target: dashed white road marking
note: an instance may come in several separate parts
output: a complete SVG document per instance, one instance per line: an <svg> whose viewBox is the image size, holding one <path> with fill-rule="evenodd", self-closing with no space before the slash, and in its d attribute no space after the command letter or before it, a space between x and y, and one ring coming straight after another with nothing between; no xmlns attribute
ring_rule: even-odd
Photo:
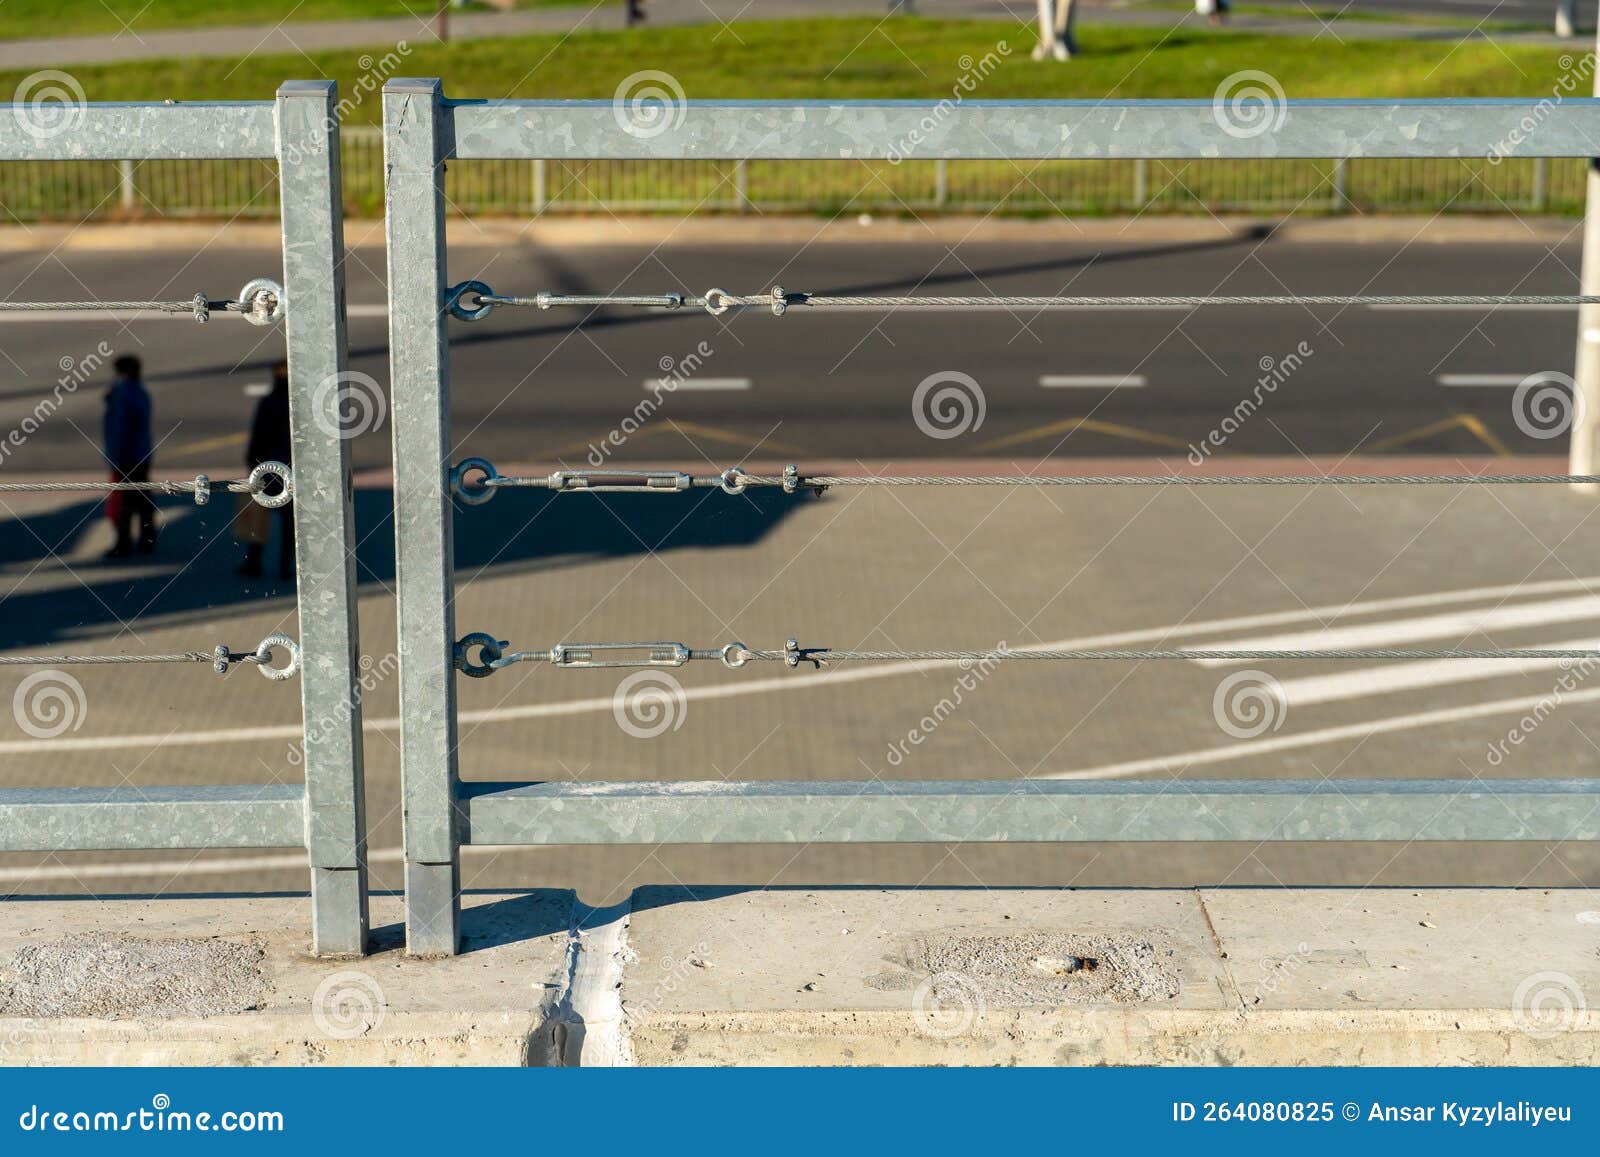
<svg viewBox="0 0 1600 1157"><path fill-rule="evenodd" d="M1038 385L1044 388L1144 388L1149 383L1145 375L1085 374L1073 375L1069 374L1048 374L1039 376Z"/></svg>
<svg viewBox="0 0 1600 1157"><path fill-rule="evenodd" d="M1444 373L1436 376L1437 384L1442 387L1454 388L1515 387L1528 378L1529 374L1485 373Z"/></svg>
<svg viewBox="0 0 1600 1157"><path fill-rule="evenodd" d="M675 386L671 386L670 379L645 379L641 387L648 392L671 387L675 392L684 391L740 391L750 389L753 384L750 378L695 378L691 377L677 382Z"/></svg>

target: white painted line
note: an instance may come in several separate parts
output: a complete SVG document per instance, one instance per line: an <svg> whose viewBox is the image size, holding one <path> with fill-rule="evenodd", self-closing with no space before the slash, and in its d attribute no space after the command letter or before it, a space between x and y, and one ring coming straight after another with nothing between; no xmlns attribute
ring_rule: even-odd
<svg viewBox="0 0 1600 1157"><path fill-rule="evenodd" d="M1101 648L1324 620L1344 615L1377 613L1515 595L1550 594L1600 588L1600 576L1524 584L1499 585L1260 614L1188 624L1179 624L1017 647L1012 650ZM0 755L72 751L195 746L265 740L294 740L302 735L298 723L182 732L0 741ZM904 661L877 665L843 666L805 679L783 676L685 689L684 699L709 700L780 691L784 693L945 669L951 664L928 661ZM491 723L612 711L615 697L608 695L586 699L465 711L458 714L459 723ZM397 717L364 719L364 729L378 732L397 732L400 721Z"/></svg>
<svg viewBox="0 0 1600 1157"><path fill-rule="evenodd" d="M1042 388L1144 388L1148 383L1144 375L1086 375L1042 375L1037 381Z"/></svg>
<svg viewBox="0 0 1600 1157"><path fill-rule="evenodd" d="M1478 312L1574 312L1580 307L1576 304L1530 303L1513 303L1493 305L1441 304L1369 304L1365 308L1375 311Z"/></svg>
<svg viewBox="0 0 1600 1157"><path fill-rule="evenodd" d="M1073 780L1111 779L1161 772L1178 775L1194 767L1265 755L1347 739L1357 739L1500 714L1515 714L1552 706L1550 694L1513 698L1385 718L1291 735L1264 736L1241 742L1164 756L1044 775L1037 778ZM1600 688L1563 694L1561 706L1600 700ZM1182 790L1181 784L1174 784L1174 791Z"/></svg>
<svg viewBox="0 0 1600 1157"><path fill-rule="evenodd" d="M1313 649L1347 649L1397 645L1441 638L1464 639L1476 634L1600 618L1600 596L1584 596L1543 602L1516 604L1387 621L1207 643L1204 649L1298 650ZM1236 660L1196 660L1203 666L1223 666Z"/></svg>
<svg viewBox="0 0 1600 1157"><path fill-rule="evenodd" d="M647 392L653 392L659 389L670 389L674 391L738 391L751 389L752 381L748 378L688 378L678 382L674 387L669 379L645 379L642 388Z"/></svg>
<svg viewBox="0 0 1600 1157"><path fill-rule="evenodd" d="M1291 707L1341 701L1388 693L1522 675L1565 666L1571 670L1573 661L1552 659L1442 659L1386 664L1375 667L1280 681L1284 701ZM1539 646L1563 650L1594 649L1600 645L1600 640L1588 638Z"/></svg>
<svg viewBox="0 0 1600 1157"><path fill-rule="evenodd" d="M179 863L152 861L113 863L60 864L13 868L0 868L0 883L16 883L127 878L155 876L183 876L290 870L309 871L307 854L302 851L268 855L199 859ZM367 862L403 862L403 849L396 848L368 851Z"/></svg>
<svg viewBox="0 0 1600 1157"><path fill-rule="evenodd" d="M1529 374L1459 373L1437 375L1436 380L1441 387L1469 388L1486 387L1515 387L1528 378Z"/></svg>

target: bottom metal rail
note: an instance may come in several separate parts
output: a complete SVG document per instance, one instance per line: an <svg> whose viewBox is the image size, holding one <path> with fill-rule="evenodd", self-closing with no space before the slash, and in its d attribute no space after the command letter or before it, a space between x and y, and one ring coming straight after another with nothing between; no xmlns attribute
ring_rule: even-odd
<svg viewBox="0 0 1600 1157"><path fill-rule="evenodd" d="M306 816L303 786L295 784L172 787L66 788L0 788L0 852L47 852L109 850L300 848L306 847Z"/></svg>
<svg viewBox="0 0 1600 1157"><path fill-rule="evenodd" d="M1098 782L1049 780L558 783L462 783L468 844L485 845L916 842L1544 841L1600 839L1600 779L1479 780L1398 779L1323 781L1243 780Z"/></svg>

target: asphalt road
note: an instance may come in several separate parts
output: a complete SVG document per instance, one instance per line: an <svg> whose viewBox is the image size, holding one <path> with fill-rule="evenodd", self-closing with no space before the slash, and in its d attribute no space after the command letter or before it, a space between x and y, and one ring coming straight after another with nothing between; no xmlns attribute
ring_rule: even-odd
<svg viewBox="0 0 1600 1157"><path fill-rule="evenodd" d="M503 496L457 516L458 625L527 645L640 638L772 646L794 633L806 646L1293 645L1294 634L1419 646L1571 644L1594 637L1600 612L1593 498L1562 488L1313 489L835 492L822 496ZM1572 311L1288 310L1015 315L1004 311L797 316L609 313L574 331L556 312L504 311L456 330L456 429L462 452L533 465L572 464L634 410L663 357L713 347L693 381L749 379L747 388L679 389L614 459L704 465L758 456L887 459L1177 454L1219 426L1261 377L1260 358L1313 350L1225 444L1228 454L1547 454L1560 446L1519 432L1506 385L1441 385L1440 374L1519 376L1571 366ZM653 739L622 726L617 673L520 668L460 687L463 775L473 779L1443 776L1588 775L1600 745L1591 672L1543 666L1274 664L1287 707L1258 732L1222 691L1237 669L1186 663L1002 667L921 742L908 740L956 687L951 669L682 670L675 718ZM1573 286L1574 246L1529 244L1086 243L888 247L854 243L561 251L456 246L451 273L509 291L702 289L1053 293L1360 291L1566 292ZM1591 846L1033 846L470 850L468 886L575 885L593 902L638 883L1244 884L1600 883L1600 855ZM201 650L296 629L289 586L236 579L227 507L164 501L162 551L149 563L102 565L108 532L94 501L7 496L0 524L0 648ZM52 739L0 722L2 782L34 785L294 781L298 688L195 666L138 673L86 667L77 726ZM58 361L104 341L145 354L156 398L163 472L220 471L238 458L253 384L280 349L276 334L221 318L118 323L0 322L0 421L9 429L59 374ZM389 492L376 475L358 492L369 807L377 883L397 885L399 832ZM0 893L303 888L304 869L293 854L0 856ZM14 297L69 298L109 285L121 296L222 294L271 269L271 254L210 246L196 259L164 251L5 256ZM84 387L0 467L5 474L94 472L100 390ZM946 369L971 373L986 397L982 427L948 440L920 432L911 405L919 381ZM353 365L385 380L378 254L359 250L351 277ZM1040 385L1041 376L1144 376L1144 386ZM364 464L386 462L386 426L356 444Z"/></svg>
<svg viewBox="0 0 1600 1157"><path fill-rule="evenodd" d="M645 402L654 418L608 453L607 461L825 459L1181 455L1205 442L1245 397L1270 395L1270 412L1227 437L1226 454L1551 453L1554 443L1524 433L1511 406L1514 384L1535 371L1570 371L1576 311L1562 307L1472 309L1331 307L1015 311L1010 309L768 314L760 309L714 319L701 311L501 309L479 323L454 322L453 426L461 453L505 462L579 466ZM1025 244L876 245L865 228L858 243L563 250L456 248L451 279L481 278L502 293L728 291L759 294L779 282L792 291L873 294L1012 294L1567 293L1575 291L1578 244L1368 244L1280 242L1245 233L1223 240ZM19 422L62 377L61 359L90 356L98 344L143 355L155 400L161 470L237 463L257 387L282 349L280 334L222 316L202 328L183 318L66 320L0 316L0 425ZM196 257L180 252L7 254L1 264L16 299L70 299L109 285L124 297L230 296L248 277L274 273L275 255L215 244ZM58 415L4 460L8 472L94 471L103 372L63 399ZM387 382L381 254L360 249L350 264L352 368ZM930 437L913 418L915 391L931 374L969 374L981 393L982 417L957 436ZM356 441L358 466L388 464L386 427ZM649 387L668 367L682 383L658 397Z"/></svg>

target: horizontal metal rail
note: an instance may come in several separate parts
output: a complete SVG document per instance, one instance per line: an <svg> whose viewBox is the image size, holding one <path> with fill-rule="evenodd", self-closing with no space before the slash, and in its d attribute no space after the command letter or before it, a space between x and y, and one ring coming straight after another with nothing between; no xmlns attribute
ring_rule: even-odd
<svg viewBox="0 0 1600 1157"><path fill-rule="evenodd" d="M74 160L275 158L277 153L275 108L271 101L131 102L83 103L42 99L32 104L16 104L0 120L0 161L35 160Z"/></svg>
<svg viewBox="0 0 1600 1157"><path fill-rule="evenodd" d="M1414 157L1589 157L1600 139L1600 104L1594 99L1290 100L1264 110L1267 120L1229 132L1224 109L1212 100L926 101L694 101L645 106L638 117L615 101L446 101L445 108L453 124L453 156L463 159L744 159L1129 158L1174 159ZM417 81L390 81L389 92Z"/></svg>
<svg viewBox="0 0 1600 1157"><path fill-rule="evenodd" d="M1345 780L1336 782L1249 780L1091 782L1044 780L814 782L463 783L468 843L479 845L918 842L1443 841L1451 840L1573 841L1600 839L1600 781L1544 779L1465 783L1451 780Z"/></svg>
<svg viewBox="0 0 1600 1157"><path fill-rule="evenodd" d="M52 852L94 850L261 848L300 848L306 846L304 789L296 784L167 787L73 788L0 788L0 852Z"/></svg>

